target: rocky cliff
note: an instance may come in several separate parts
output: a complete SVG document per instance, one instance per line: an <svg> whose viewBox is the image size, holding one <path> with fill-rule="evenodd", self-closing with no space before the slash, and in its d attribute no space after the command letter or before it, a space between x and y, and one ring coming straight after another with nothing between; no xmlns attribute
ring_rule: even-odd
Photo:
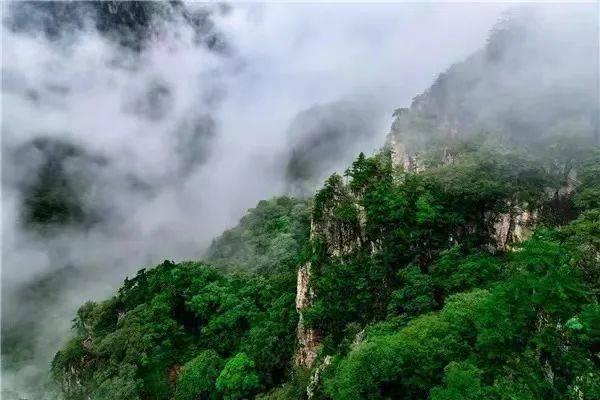
<svg viewBox="0 0 600 400"><path fill-rule="evenodd" d="M319 333L313 328L306 326L303 317L303 311L311 305L311 301L314 297L314 292L311 287L311 263L309 262L299 267L298 271L296 301L296 309L299 315L297 331L298 347L295 357L295 363L297 367L310 368L317 358L317 349L321 342Z"/></svg>
<svg viewBox="0 0 600 400"><path fill-rule="evenodd" d="M338 259L343 262L344 257L365 244L364 221L358 202L340 176L335 174L328 180L324 189L316 196L311 225L310 241L313 248L313 256L318 256L317 253L322 253L321 257ZM304 320L303 312L312 305L315 296L315 292L312 286L313 269L321 267L309 261L299 267L297 280L296 309L299 314L298 331L298 348L295 359L296 365L305 368L310 368L314 363L318 354L318 348L321 344L321 332L307 325Z"/></svg>
<svg viewBox="0 0 600 400"><path fill-rule="evenodd" d="M564 15L563 23L583 22L582 29L592 33L575 38L564 32L559 35L552 27L556 17L550 13L532 13L526 8L506 16L493 28L485 47L441 74L426 91L415 97L410 107L397 109L383 152L389 152L393 169L401 174L426 172L429 168L454 164L462 150L452 150L443 144L488 133L501 141L537 154L543 150L540 144L567 131L587 143L597 143L599 102L595 84L597 80L597 47L594 43L597 31L596 23L576 12ZM364 234L365 217L361 214L360 196L350 190L340 177L333 177L317 197L311 232L311 241L319 240L324 243L326 255L343 261L345 255L366 245L376 249L377 243L369 243ZM489 237L489 250L505 252L527 238L541 217L542 211L521 198L506 198L502 210L482 211L485 229ZM299 314L297 366L311 367L315 362L323 333L306 326L302 314L314 301L316 294L311 285L315 264L308 262L299 268L296 306ZM553 196L558 204L577 184L574 170L569 169L557 184L546 184L547 200ZM472 234L477 227L467 224L458 230ZM439 151L433 163L428 151L435 146ZM564 79L577 70L580 80ZM556 165L550 165L547 170L556 169ZM576 42L580 46L564 46ZM561 168L569 163L560 162Z"/></svg>

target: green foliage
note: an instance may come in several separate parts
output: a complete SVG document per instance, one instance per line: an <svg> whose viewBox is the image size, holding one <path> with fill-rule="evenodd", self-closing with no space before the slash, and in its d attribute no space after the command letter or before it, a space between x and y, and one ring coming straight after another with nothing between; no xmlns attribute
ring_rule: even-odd
<svg viewBox="0 0 600 400"><path fill-rule="evenodd" d="M132 279L128 279L115 297L102 303L87 303L79 310L74 326L77 335L71 344L57 354L52 367L55 380L62 385L67 397L75 399L109 397L113 390L115 398L145 398L149 399L188 398L215 398L214 382L221 371L218 359L230 357L238 349L244 349L250 357L260 360L256 365L256 378L274 385L283 380L289 370L295 343L294 329L297 323L294 302L295 273L290 272L265 276L227 276L212 267L199 263L186 263L176 264L167 261L151 270L142 270ZM173 372L183 367L178 385L174 389ZM81 386L67 384L69 380L77 379L83 382ZM208 349L201 353L196 349Z"/></svg>
<svg viewBox="0 0 600 400"><path fill-rule="evenodd" d="M216 388L222 393L225 400L237 400L247 398L258 392L260 385L259 378L255 370L255 363L244 353L238 353L228 361L218 377L216 381Z"/></svg>
<svg viewBox="0 0 600 400"><path fill-rule="evenodd" d="M315 302L305 313L308 323L325 333L323 354L338 354L338 362L332 367L326 384L327 392L333 399L384 398L488 399L541 398L594 398L598 389L592 382L598 374L597 345L585 341L582 311L589 319L585 327L594 325L598 287L599 219L593 202L578 202L584 210L573 222L558 228L540 228L512 253L494 251L494 216L507 212L517 203L542 210L552 205L553 219L540 218L552 225L563 225L572 219L576 205L569 200L585 192L579 189L559 194L567 211L547 202L547 188L555 182L559 185L566 181L548 173L545 166L547 159L534 159L505 147L493 148L485 141L467 142L442 154L451 161L430 161L430 169L420 174L405 174L399 179L384 168L381 159L360 156L348 173L351 178L347 186L356 195L354 201L366 214L366 246L356 248L341 259L329 256L316 265ZM366 342L348 348L347 328L356 324L366 327ZM556 162L569 174L571 154ZM581 180L588 189L594 186L591 176Z"/></svg>
<svg viewBox="0 0 600 400"><path fill-rule="evenodd" d="M456 245L451 248L440 253L439 260L431 267L431 275L438 293L445 295L458 292L465 291L478 287L486 287L503 276L506 271L503 271L503 259L483 251L476 251L470 254L464 254L460 246Z"/></svg>
<svg viewBox="0 0 600 400"><path fill-rule="evenodd" d="M475 366L467 362L451 362L445 367L444 383L444 387L434 387L430 392L430 400L479 400L487 398L487 392L482 384L482 371Z"/></svg>
<svg viewBox="0 0 600 400"><path fill-rule="evenodd" d="M215 382L219 375L223 365L223 361L215 351L211 350L206 350L196 357L186 363L183 367L180 374L174 398L177 400L187 400L216 399Z"/></svg>
<svg viewBox="0 0 600 400"><path fill-rule="evenodd" d="M140 399L139 392L143 385L142 381L136 377L136 367L130 364L121 365L117 373L101 381L93 393L93 398L100 400L136 400Z"/></svg>
<svg viewBox="0 0 600 400"><path fill-rule="evenodd" d="M335 207L348 208L350 200L349 194L342 182L342 177L336 173L335 173L329 177L325 183L324 187L315 194L314 205L312 215L313 220L319 222L323 219L325 212ZM343 215L348 213L343 211L338 213Z"/></svg>
<svg viewBox="0 0 600 400"><path fill-rule="evenodd" d="M479 298L487 296L486 292L476 292L452 300L452 305L438 314L425 314L411 321L397 333L372 338L352 351L338 366L333 379L329 383L330 393L334 399L385 398L420 398L425 394L425 390L441 379L444 366L453 359L459 359L465 352L464 336L468 334L467 330L475 312L470 312L472 308L462 313L461 308L478 303Z"/></svg>
<svg viewBox="0 0 600 400"><path fill-rule="evenodd" d="M388 306L388 310L390 314L404 314L412 316L418 315L432 310L436 308L433 289L433 283L430 276L422 273L418 267L412 266L398 272L400 280L400 288L396 290L391 294Z"/></svg>
<svg viewBox="0 0 600 400"><path fill-rule="evenodd" d="M267 392L257 395L256 400L281 400L300 399L304 399L306 394L306 388L310 381L310 371L306 370L296 370L285 384L274 388Z"/></svg>
<svg viewBox="0 0 600 400"><path fill-rule="evenodd" d="M591 295L580 271L569 263L571 247L556 241L557 235L542 231L504 261L510 274L486 291L477 290L464 294L450 296L439 313L420 315L398 332L370 335L367 342L351 351L340 363L328 385L333 399L374 398L422 398L424 388L431 388L430 397L435 399L484 398L572 398L574 384L585 398L594 398L598 388L589 379L599 375L594 353L598 338L598 306L591 302ZM474 262L472 256L462 261L454 249L444 257L468 263ZM422 274L413 268L409 274ZM409 297L404 306L411 304Z"/></svg>
<svg viewBox="0 0 600 400"><path fill-rule="evenodd" d="M339 249L353 245L351 253L339 259L327 254L312 264L316 279L314 286L317 299L305 315L308 324L327 333L326 343L340 343L346 324L353 322L363 325L395 314L416 315L439 308L449 294L490 284L502 278L501 258L486 251L494 245L494 217L509 211L513 204L541 205L547 176L541 164L514 150L483 137L480 141L445 143L452 155L452 163L431 162L432 168L420 174L405 173L399 178L391 167L390 155L384 152L368 159L362 153L347 172L349 180L345 185L340 175L332 175L315 197L313 220L321 226L330 242L325 245Z"/></svg>
<svg viewBox="0 0 600 400"><path fill-rule="evenodd" d="M284 197L262 202L230 230L214 242L207 255L217 268L201 263L164 263L126 280L114 298L100 303L87 302L80 308L74 321L75 337L58 352L52 364L53 375L67 399L246 399L305 399L307 386L316 372L293 369L298 317L295 307L296 275L298 264L310 262L312 300L302 314L303 322L320 334L319 360L332 356L330 365L321 370L315 399L474 399L505 400L524 399L600 399L600 296L600 212L594 193L600 186L596 153L591 151L585 160L572 161L577 152L564 143L535 154L524 154L484 135L471 140L447 141L424 156L428 170L418 173L392 169L390 154L383 152L369 158L361 154L344 176L334 174L316 194L314 203ZM537 227L526 240L498 248L495 224L500 216L518 210L536 211ZM568 190L560 188L573 177L576 170L578 183ZM398 118L413 118L410 110L399 113ZM310 217L314 228L309 241Z"/></svg>
<svg viewBox="0 0 600 400"><path fill-rule="evenodd" d="M311 202L307 200L298 200L284 196L265 201L260 201L256 208L249 210L236 227L226 231L218 238L214 240L207 252L206 260L216 266L229 271L242 271L246 272L257 271L264 273L275 272L282 269L293 268L297 265L299 254L308 238L310 226L310 208Z"/></svg>

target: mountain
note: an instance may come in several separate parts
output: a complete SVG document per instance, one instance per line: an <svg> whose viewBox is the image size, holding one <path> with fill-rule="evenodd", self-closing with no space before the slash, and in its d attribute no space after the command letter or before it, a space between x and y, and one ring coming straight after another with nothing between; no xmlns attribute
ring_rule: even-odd
<svg viewBox="0 0 600 400"><path fill-rule="evenodd" d="M292 247L285 245L290 257L279 252L291 226L306 226L305 213L288 213L292 199L276 199L262 203L212 245L216 265L226 266L233 274L200 262L164 263L126 280L118 293L107 301L82 305L74 321L74 338L55 356L51 369L66 398L156 399L247 398L262 393L260 398L287 399L316 398L348 399L375 398L493 399L502 398L596 398L600 373L598 351L600 220L598 205L600 154L597 148L579 154L577 187L560 193L569 208L566 215L545 220L542 214L563 214L547 187L557 180L553 172L517 148L502 148L486 140L460 142L465 149L452 160L416 173L394 168L388 151L368 158L360 154L348 172L348 181L334 174L315 196L311 214L310 237L305 232ZM530 221L518 220L520 234L499 242L499 224L517 203L533 216ZM264 264L267 257L273 266L246 273L251 263ZM445 154L433 149L430 158Z"/></svg>
<svg viewBox="0 0 600 400"><path fill-rule="evenodd" d="M492 30L485 47L440 75L425 92L415 97L410 107L397 109L389 137L398 152L412 155L419 152L434 140L442 140L449 137L468 137L490 132L516 144L534 149L542 147L547 139L563 135L578 137L596 146L600 141L598 119L600 104L598 86L599 51L597 46L598 26L595 16L578 7L566 9L550 8L543 11L523 7L506 15Z"/></svg>
<svg viewBox="0 0 600 400"><path fill-rule="evenodd" d="M444 73L407 108L398 109L385 147L369 158L361 152L343 176L333 173L310 201L282 197L264 201L213 242L204 262L165 263L140 271L106 301L84 303L75 316L72 339L54 357L51 374L65 398L74 399L434 399L600 399L600 157L596 121L598 102L593 87L597 74L592 73L589 43L572 43L572 36L553 37L552 15L531 16L526 13L503 19L492 32L486 48Z"/></svg>
<svg viewBox="0 0 600 400"><path fill-rule="evenodd" d="M11 3L8 14L8 25L12 30L34 34L40 33L53 40L64 40L82 33L87 29L95 30L108 39L127 49L138 51L143 50L149 42L167 34L169 23L175 22L189 27L194 31L196 43L217 52L225 52L227 47L221 35L216 32L211 17L212 11L206 7L192 10L181 1L157 2L122 1L82 2L70 0L61 2L20 1Z"/></svg>

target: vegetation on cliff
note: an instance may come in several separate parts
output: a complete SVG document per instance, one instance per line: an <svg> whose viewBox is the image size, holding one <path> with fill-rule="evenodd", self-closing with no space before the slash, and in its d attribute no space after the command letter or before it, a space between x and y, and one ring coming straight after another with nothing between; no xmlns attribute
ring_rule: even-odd
<svg viewBox="0 0 600 400"><path fill-rule="evenodd" d="M297 266L310 262L311 305L302 311L303 323L318 333L317 359L312 368L320 368L318 382L313 375L311 397L326 399L392 398L419 399L600 399L600 308L597 301L600 290L600 211L598 204L600 158L597 150L570 142L572 156L562 141L537 154L514 148L487 136L435 146L425 156L427 170L416 174L393 166L388 151L368 158L361 154L344 176L333 175L316 195L313 204L284 197L262 202L234 227L214 242L207 256L218 268L199 262L173 263L167 261L128 280L111 300L83 305L74 321L75 337L54 357L52 373L68 399L241 399L246 398L305 399L311 372L293 365L298 317L295 306ZM521 229L521 237L497 234L508 223L508 229ZM517 218L528 211L535 219L526 224ZM308 236L311 211L313 232Z"/></svg>
<svg viewBox="0 0 600 400"><path fill-rule="evenodd" d="M308 238L310 222L310 200L298 200L284 196L268 201L261 201L242 218L237 226L224 232L221 236L215 239L207 251L206 258L208 262L215 266L226 270L259 271L263 273L274 272L283 268L295 268L299 261L298 256Z"/></svg>
<svg viewBox="0 0 600 400"><path fill-rule="evenodd" d="M179 400L202 398L244 398L280 383L290 374L295 341L297 315L294 307L296 278L295 265L276 251L272 254L280 264L266 273L244 274L238 273L226 274L215 268L199 262L174 263L167 261L149 270L141 269L133 279L127 279L114 297L101 303L88 302L80 308L74 321L75 336L56 356L52 364L53 375L68 399L91 398L98 399L175 398ZM262 202L243 219L238 227L216 241L212 248L215 254L232 247L231 240L257 252L263 241L274 246L289 245L294 236L308 238L308 221L303 212L308 203L287 198L278 198ZM239 250L230 255L228 266L238 261L243 268L246 254Z"/></svg>

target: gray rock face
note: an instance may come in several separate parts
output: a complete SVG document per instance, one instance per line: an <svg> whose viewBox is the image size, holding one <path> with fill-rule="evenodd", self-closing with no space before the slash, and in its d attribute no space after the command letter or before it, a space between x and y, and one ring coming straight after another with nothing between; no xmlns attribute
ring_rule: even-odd
<svg viewBox="0 0 600 400"><path fill-rule="evenodd" d="M310 286L311 275L310 270L312 264L308 263L301 266L298 271L297 282L296 309L299 315L299 320L297 329L298 347L295 357L295 362L296 366L304 368L310 368L313 364L317 357L317 348L321 343L319 334L313 329L306 326L304 322L302 312L310 306L314 297L314 293Z"/></svg>
<svg viewBox="0 0 600 400"><path fill-rule="evenodd" d="M321 211L311 220L311 229L310 240L324 240L327 256L342 260L358 248L365 245L364 222L364 216L356 201L340 179L330 179L327 184L330 190L328 199L324 199ZM296 365L303 368L311 368L318 356L318 348L321 344L321 333L306 325L303 318L303 311L311 306L316 295L311 285L312 268L316 267L309 262L299 267L297 282L296 309L299 314L298 333L298 348L295 359ZM339 205L343 203L354 217L343 219L336 215L335 207Z"/></svg>
<svg viewBox="0 0 600 400"><path fill-rule="evenodd" d="M322 374L325 369L331 364L332 358L331 356L326 356L323 361L315 370L306 389L307 399L310 400L315 397L316 391L319 386L322 382Z"/></svg>
<svg viewBox="0 0 600 400"><path fill-rule="evenodd" d="M515 206L508 212L495 216L493 227L493 241L495 245L493 250L508 250L513 246L527 239L531 233L534 226L538 218L538 213L529 211L519 206Z"/></svg>

